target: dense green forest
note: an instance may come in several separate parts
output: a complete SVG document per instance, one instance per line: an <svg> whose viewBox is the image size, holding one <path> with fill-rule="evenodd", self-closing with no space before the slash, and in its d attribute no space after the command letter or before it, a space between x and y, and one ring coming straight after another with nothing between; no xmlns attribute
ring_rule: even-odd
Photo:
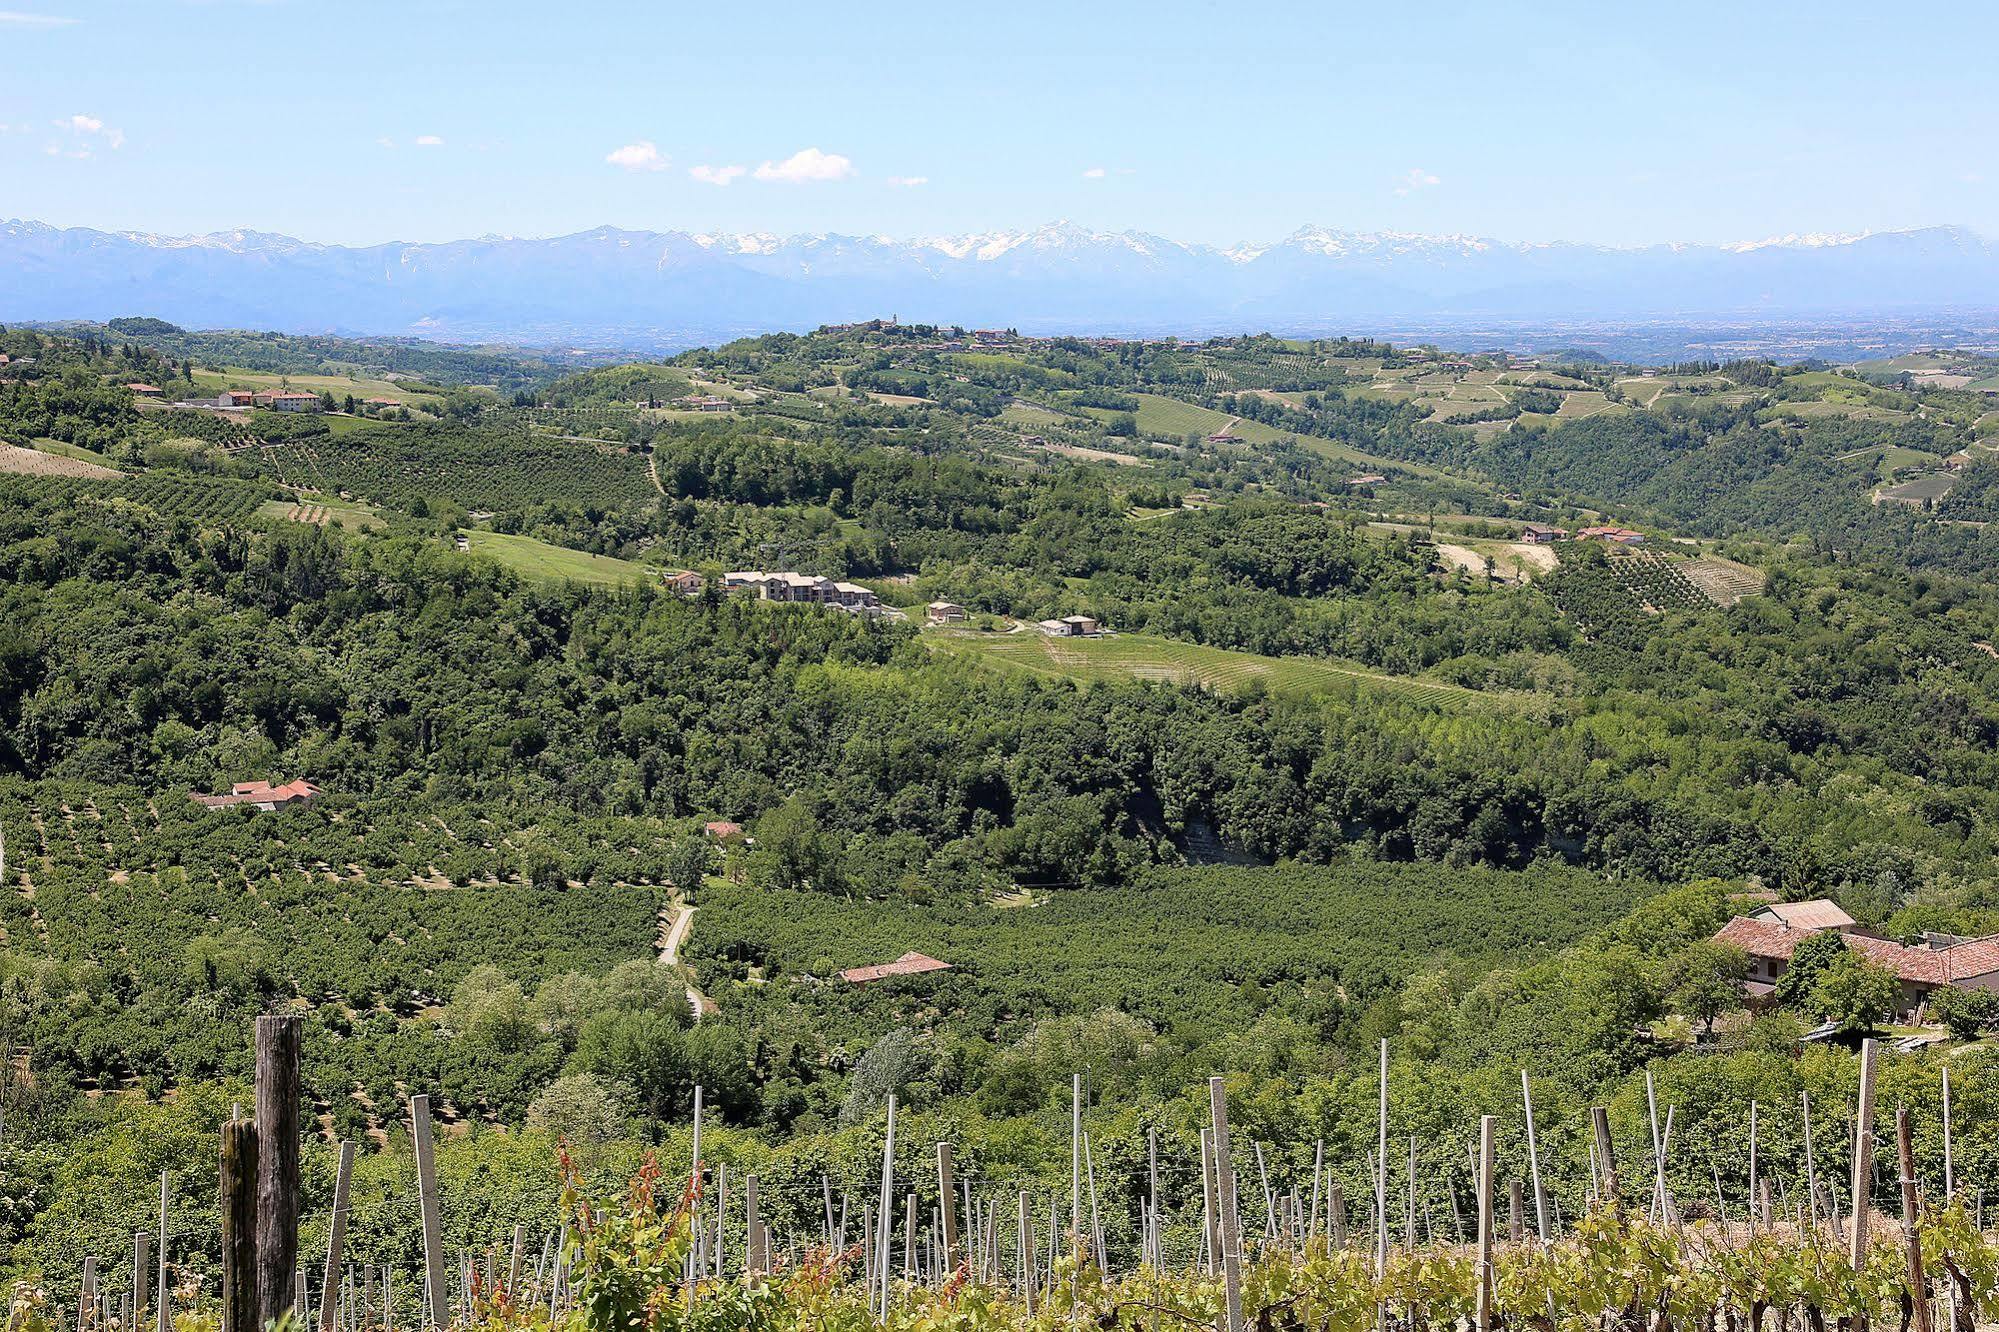
<svg viewBox="0 0 1999 1332"><path fill-rule="evenodd" d="M1517 1117L1521 1067L1544 1087L1563 1206L1581 1201L1580 1108L1602 1100L1637 1134L1647 1068L1710 1153L1685 1183L1744 1182L1736 1129L1759 1098L1771 1161L1797 1168L1796 1093L1810 1090L1836 1142L1853 1061L1799 1035L1823 1019L1852 1036L1882 1015L1805 989L1753 1020L1740 1010L1737 961L1706 941L1753 894L1833 898L1886 937L1999 928L1999 607L1981 509L1993 462L1978 456L1933 506L1875 499L1977 443L1970 405L1881 375L1774 366L1518 366L1366 341L1032 342L965 350L963 330L884 326L754 339L660 363L556 375L547 358L175 331L138 321L77 336L0 332L0 439L13 445L0 510L0 1269L68 1274L133 1226L159 1169L190 1216L213 1202L212 1128L246 1076L248 1020L278 1008L308 1013L309 1196L322 1207L330 1142L363 1144L356 1247L385 1256L409 1239L387 1219L407 1166L403 1097L436 1096L455 1227L549 1218L554 1134L612 1173L649 1141L679 1153L695 1086L722 1122L715 1151L761 1170L773 1210L815 1208L822 1168L858 1188L891 1090L922 1135L951 1133L970 1171L1045 1186L1063 1169L1066 1088L1085 1071L1106 1171L1139 1171L1150 1126L1183 1171L1207 1074L1226 1072L1248 1135L1289 1172L1324 1138L1359 1197L1378 1039L1395 1051L1399 1120L1446 1179L1480 1110ZM169 381L217 363L292 372L389 366L457 385L430 420L208 412L134 400L128 380ZM1311 691L1142 671L1122 678L993 668L1040 618L1098 615L1119 638L1345 664L1378 687ZM910 621L665 588L657 573L752 566L864 579ZM1999 1171L1999 1104L1977 1013L1954 1021L1960 1171ZM634 578L608 591L458 548L481 531L629 561ZM276 813L202 809L189 794L304 776L324 794ZM1642 525L1643 548L1521 543L1523 523ZM1938 1058L1891 1058L1885 1095L1933 1105ZM856 987L836 974L915 950L951 969ZM934 598L967 607L965 628L918 628ZM676 409L687 393L727 392L728 412ZM695 913L677 959L660 958L670 922ZM353 525L291 520L331 506Z"/></svg>

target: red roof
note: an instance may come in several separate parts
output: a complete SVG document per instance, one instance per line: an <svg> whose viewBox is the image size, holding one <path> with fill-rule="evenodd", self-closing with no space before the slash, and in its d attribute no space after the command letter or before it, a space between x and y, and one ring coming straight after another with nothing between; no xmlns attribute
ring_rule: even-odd
<svg viewBox="0 0 1999 1332"><path fill-rule="evenodd" d="M241 805L273 804L280 805L309 799L320 793L316 785L307 779L296 779L290 782L276 787L263 780L235 783L230 793L223 795L193 794L192 799L208 808L224 808Z"/></svg>
<svg viewBox="0 0 1999 1332"><path fill-rule="evenodd" d="M1901 980L1932 986L1948 984L1999 971L1999 936L1970 940L1945 948L1916 947L1863 935L1845 934L1846 942L1875 964L1891 968ZM1735 944L1753 956L1788 961L1799 943L1819 930L1790 927L1777 923L1735 916L1716 935L1717 940Z"/></svg>
<svg viewBox="0 0 1999 1332"><path fill-rule="evenodd" d="M856 984L861 984L889 977L921 974L951 969L951 964L914 952L908 952L893 962L845 970L839 973L842 980Z"/></svg>
<svg viewBox="0 0 1999 1332"><path fill-rule="evenodd" d="M158 394L162 392L158 387L142 383L129 383L124 386L133 393L150 394Z"/></svg>
<svg viewBox="0 0 1999 1332"><path fill-rule="evenodd" d="M717 820L704 823L704 830L710 835L720 839L740 835L743 830L741 824L731 821Z"/></svg>

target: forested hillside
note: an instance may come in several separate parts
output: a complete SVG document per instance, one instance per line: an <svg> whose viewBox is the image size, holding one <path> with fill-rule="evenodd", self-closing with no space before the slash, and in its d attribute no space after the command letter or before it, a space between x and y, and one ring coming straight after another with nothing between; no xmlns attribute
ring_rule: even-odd
<svg viewBox="0 0 1999 1332"><path fill-rule="evenodd" d="M1796 1094L1849 1098L1851 1058L1799 1038L1823 1020L1847 1039L1885 1020L1863 982L1843 1005L1802 986L1753 1018L1742 1010L1742 958L1708 942L1732 913L1764 900L1830 897L1884 938L1999 927L1999 607L1979 505L1993 467L1966 398L1865 367L1523 365L1371 342L1049 343L886 325L751 340L658 363L554 377L539 359L498 367L474 352L411 411L232 409L186 395L234 346L138 324L127 341L0 333L0 785L0 1267L70 1282L76 1256L129 1234L163 1167L179 1207L213 1206L214 1160L180 1160L243 1088L250 1017L301 1011L315 1164L338 1138L359 1142L369 1197L395 1193L411 1094L435 1096L454 1195L481 1218L548 1215L553 1134L608 1172L675 1133L702 1087L718 1152L763 1169L773 1209L815 1207L821 1167L860 1179L891 1090L922 1133L950 1131L985 1178L1041 1187L1062 1168L1070 1078L1087 1068L1097 1142L1136 1171L1149 1126L1194 1124L1216 1069L1273 1161L1298 1163L1324 1138L1358 1162L1372 1123L1374 1043L1388 1038L1427 1170L1463 1170L1467 1116L1516 1112L1522 1066L1564 1120L1603 1101L1636 1133L1647 1070L1719 1156L1675 1167L1747 1187L1737 1132L1759 1098L1770 1158L1796 1171ZM1948 1027L1964 1171L1999 1169L1982 1010ZM751 568L862 582L871 612L763 601L718 579ZM264 349L300 378L369 364L370 348L300 340ZM319 794L287 809L205 808L189 796L303 778ZM1891 1058L1892 1095L1932 1104L1940 1058ZM839 975L914 951L948 968L858 984ZM387 1253L404 1240L362 1212L355 1241ZM1041 620L1094 617L1108 634L1055 637ZM1583 1165L1549 1165L1573 1208Z"/></svg>

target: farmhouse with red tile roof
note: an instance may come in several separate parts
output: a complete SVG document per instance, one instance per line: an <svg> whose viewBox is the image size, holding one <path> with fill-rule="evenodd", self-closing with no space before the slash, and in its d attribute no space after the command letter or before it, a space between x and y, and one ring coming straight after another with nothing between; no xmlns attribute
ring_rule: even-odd
<svg viewBox="0 0 1999 1332"><path fill-rule="evenodd" d="M1912 1013L1921 1007L1931 991L1943 986L1999 991L1999 936L1971 939L1931 934L1918 944L1906 944L1865 933L1834 903L1820 900L1805 903L1765 904L1747 916L1733 917L1715 936L1718 941L1736 945L1749 954L1751 966L1746 987L1753 999L1766 998L1788 966L1793 952L1801 941L1828 928L1839 931L1854 950L1871 962L1894 971L1901 983L1901 1012Z"/></svg>
<svg viewBox="0 0 1999 1332"><path fill-rule="evenodd" d="M863 984L890 977L915 975L951 969L950 964L915 952L907 952L893 962L844 970L839 973L842 980L852 984Z"/></svg>
<svg viewBox="0 0 1999 1332"><path fill-rule="evenodd" d="M221 795L193 793L191 799L209 809L229 808L248 805L267 812L285 806L308 803L321 792L310 780L296 779L281 786L275 786L263 780L236 783L229 793Z"/></svg>

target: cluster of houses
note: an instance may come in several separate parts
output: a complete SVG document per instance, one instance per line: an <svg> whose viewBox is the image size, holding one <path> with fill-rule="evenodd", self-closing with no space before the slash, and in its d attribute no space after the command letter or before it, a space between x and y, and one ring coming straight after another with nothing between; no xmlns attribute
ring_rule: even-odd
<svg viewBox="0 0 1999 1332"><path fill-rule="evenodd" d="M690 393L671 400L668 406L677 410L701 412L726 412L732 410L733 404L729 399L711 394ZM642 401L638 406L643 407L648 405Z"/></svg>
<svg viewBox="0 0 1999 1332"><path fill-rule="evenodd" d="M1918 1017L1931 993L1943 987L1999 991L1999 936L1973 938L1925 932L1915 944L1904 944L1864 930L1836 903L1820 899L1796 903L1766 902L1731 920L1716 934L1716 940L1740 947L1751 959L1745 991L1752 1007L1768 1004L1797 947L1806 937L1833 930L1868 961L1893 971L1902 987L1897 1016Z"/></svg>
<svg viewBox="0 0 1999 1332"><path fill-rule="evenodd" d="M1646 538L1639 531L1613 526L1590 526L1573 533L1575 540L1598 540L1618 545L1633 546L1643 544ZM1539 523L1526 523L1523 528L1521 540L1529 544L1550 544L1571 539L1572 534L1568 529Z"/></svg>
<svg viewBox="0 0 1999 1332"><path fill-rule="evenodd" d="M785 603L829 606L865 616L898 619L904 618L900 610L884 605L873 590L858 584L790 571L739 570L725 573L721 588L727 592L748 592L763 600ZM694 597L706 592L708 580L698 572L688 571L672 575L667 581L669 588L684 596Z"/></svg>
<svg viewBox="0 0 1999 1332"><path fill-rule="evenodd" d="M230 388L217 393L212 403L214 407L227 410L262 408L274 411L311 413L321 411L326 402L320 394L284 388L258 389L254 390ZM382 397L371 397L357 404L365 414L379 414L399 410L404 404L399 400ZM209 402L204 401L196 405L208 406Z"/></svg>
<svg viewBox="0 0 1999 1332"><path fill-rule="evenodd" d="M234 783L230 792L222 794L191 793L192 801L209 809L223 809L247 806L266 812L293 805L309 804L321 791L312 781L302 778L277 786L263 780Z"/></svg>

